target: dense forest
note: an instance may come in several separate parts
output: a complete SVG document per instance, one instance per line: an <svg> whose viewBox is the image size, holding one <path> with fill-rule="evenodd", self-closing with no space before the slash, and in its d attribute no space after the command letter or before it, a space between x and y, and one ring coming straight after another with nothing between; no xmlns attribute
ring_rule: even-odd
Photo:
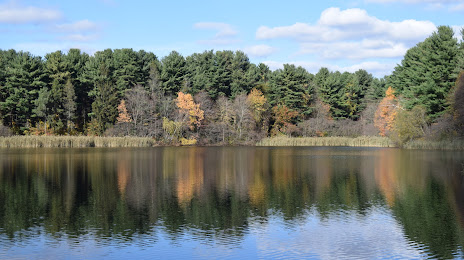
<svg viewBox="0 0 464 260"><path fill-rule="evenodd" d="M460 137L464 132L464 74L459 74L464 67L464 43L456 38L449 26L440 26L431 36L407 51L402 61L389 76L379 79L364 70L343 73L322 68L314 76L303 68L288 64L273 72L264 64L254 65L242 51L207 51L184 57L175 51L160 59L151 52L120 49L99 51L92 56L73 48L66 53L58 51L39 57L23 51L0 50L0 135L22 134L29 135L65 135L148 136L167 144L241 144L254 143L263 137L279 135L296 136L348 136L377 135L388 136L400 144L416 138L441 138Z"/></svg>

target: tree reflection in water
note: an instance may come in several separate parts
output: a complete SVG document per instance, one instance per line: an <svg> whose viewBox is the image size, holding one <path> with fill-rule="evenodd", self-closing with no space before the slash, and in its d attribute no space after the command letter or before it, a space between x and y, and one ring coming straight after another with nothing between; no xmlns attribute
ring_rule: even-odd
<svg viewBox="0 0 464 260"><path fill-rule="evenodd" d="M135 241L142 235L150 236L161 231L172 241L181 241L186 233L207 243L222 243L232 247L239 246L252 228L267 226L279 216L290 228L316 217L321 225L336 221L340 224L353 218L363 221L373 210L384 209L382 213L394 218L401 227L407 240L423 247L424 254L434 257L451 258L462 253L464 222L463 154L454 152L412 151L393 149L351 148L273 148L238 147L163 147L140 149L36 149L0 150L0 232L5 239L16 243L35 236L59 237L65 234L72 239L89 235L102 239L118 238L127 241Z"/></svg>

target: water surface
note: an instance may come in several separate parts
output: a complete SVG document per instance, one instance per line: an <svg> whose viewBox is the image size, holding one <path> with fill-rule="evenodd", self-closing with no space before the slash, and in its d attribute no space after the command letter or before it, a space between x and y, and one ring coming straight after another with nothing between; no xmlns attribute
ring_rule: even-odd
<svg viewBox="0 0 464 260"><path fill-rule="evenodd" d="M193 258L297 258L331 259L416 258L462 258L464 241L464 154L460 152L426 151L368 148L332 148L200 147L162 147L110 149L97 148L75 149L0 149L0 259L78 259L107 258L117 259L140 258L188 259Z"/></svg>

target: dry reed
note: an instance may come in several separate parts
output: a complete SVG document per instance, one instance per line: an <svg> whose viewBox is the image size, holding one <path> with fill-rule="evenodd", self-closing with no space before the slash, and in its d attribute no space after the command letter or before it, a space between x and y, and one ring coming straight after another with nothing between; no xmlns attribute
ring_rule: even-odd
<svg viewBox="0 0 464 260"><path fill-rule="evenodd" d="M84 136L12 136L10 137L0 137L0 147L5 148L38 148L42 147L47 148L52 148L65 147L72 148L95 147L148 147L155 146L156 144L155 140L151 138L139 137L106 137Z"/></svg>
<svg viewBox="0 0 464 260"><path fill-rule="evenodd" d="M395 147L394 143L389 139L385 137L381 137L363 136L354 138L348 137L282 137L278 137L266 138L260 141L255 145L260 146L342 146L365 147Z"/></svg>

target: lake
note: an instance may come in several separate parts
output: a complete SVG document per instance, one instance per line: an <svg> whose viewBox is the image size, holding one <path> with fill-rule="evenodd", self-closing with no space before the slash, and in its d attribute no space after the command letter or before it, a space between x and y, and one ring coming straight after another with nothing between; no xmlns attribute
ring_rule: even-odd
<svg viewBox="0 0 464 260"><path fill-rule="evenodd" d="M134 258L191 259L218 258L319 259L464 258L464 153L453 151L428 151L381 148L313 147L280 148L266 147L158 147L154 148L16 149L0 149L0 259L123 259Z"/></svg>

